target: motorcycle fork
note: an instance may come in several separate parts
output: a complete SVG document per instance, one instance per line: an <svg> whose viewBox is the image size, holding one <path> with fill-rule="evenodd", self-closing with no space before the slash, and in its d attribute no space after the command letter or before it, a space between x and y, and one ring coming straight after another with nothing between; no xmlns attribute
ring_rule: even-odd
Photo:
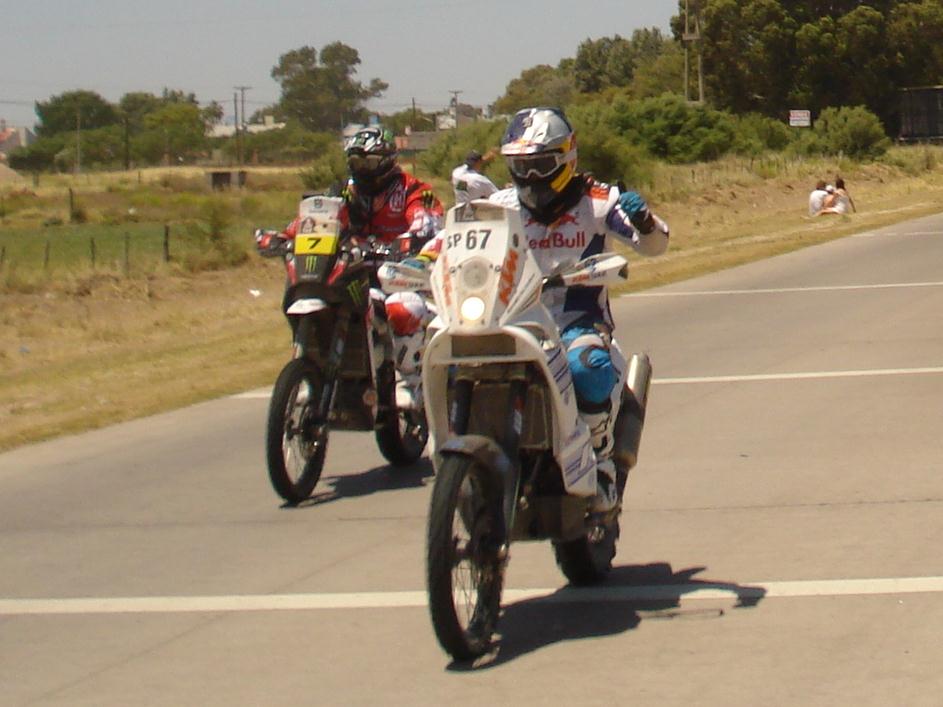
<svg viewBox="0 0 943 707"><path fill-rule="evenodd" d="M477 430L473 432L485 432L495 440L504 451L512 466L512 471L502 479L503 493L503 505L502 509L506 529L513 528L521 482L521 467L519 447L523 426L523 421L528 383L525 376L516 376L506 383L509 388L508 402L511 414L505 417L503 428L498 424L488 430ZM455 380L451 425L454 435L468 435L474 393L476 385L474 380L460 376Z"/></svg>
<svg viewBox="0 0 943 707"><path fill-rule="evenodd" d="M341 367L346 344L350 321L350 313L345 307L337 310L330 344L323 372L324 376L324 383L318 403L318 411L319 419L326 421L333 405L334 395L336 391L338 373Z"/></svg>

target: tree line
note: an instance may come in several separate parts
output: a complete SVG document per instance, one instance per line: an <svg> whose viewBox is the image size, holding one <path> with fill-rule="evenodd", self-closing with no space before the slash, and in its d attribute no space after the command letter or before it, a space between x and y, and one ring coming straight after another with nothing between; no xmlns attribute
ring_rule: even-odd
<svg viewBox="0 0 943 707"><path fill-rule="evenodd" d="M943 83L943 2L928 0L687 0L701 36L689 45L691 64L698 50L702 55L706 105L692 107L678 101L684 94L683 0L679 0L679 13L672 19L670 35L656 28L638 29L629 37L615 36L581 41L574 54L555 65L530 66L510 82L491 108L495 114L509 114L526 105L560 105L584 122L583 130L611 148L623 142L642 147L653 156L673 160L705 159L732 150L781 149L786 142L803 151L830 150L837 142L863 156L880 150L884 135L896 135L899 122L899 88ZM211 141L207 130L222 118L222 107L214 102L201 108L194 95L165 90L162 96L132 92L113 105L91 91L73 91L36 104L40 141L10 158L13 167L70 169L79 157L76 132L80 126L82 164L190 162L205 158L214 146L232 154L232 141ZM360 62L358 50L336 41L319 50L307 46L284 53L270 72L282 89L279 102L260 111L288 124L284 131L245 136L244 152L264 162L299 162L334 151L320 172L337 172L336 135L344 123L367 121L367 101L382 95L389 85L376 77L362 84L355 75ZM791 108L809 109L826 130L798 137L782 127ZM380 118L395 129L433 129L434 115L409 110ZM439 153L448 155L455 136L443 135Z"/></svg>

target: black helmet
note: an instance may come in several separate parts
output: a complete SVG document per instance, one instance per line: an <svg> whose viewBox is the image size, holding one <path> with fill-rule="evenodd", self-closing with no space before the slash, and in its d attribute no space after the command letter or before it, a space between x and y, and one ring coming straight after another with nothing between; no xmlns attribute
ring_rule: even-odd
<svg viewBox="0 0 943 707"><path fill-rule="evenodd" d="M367 193L378 193L386 187L397 169L397 151L392 131L381 126L362 128L345 141L344 147L349 171L356 186Z"/></svg>
<svg viewBox="0 0 943 707"><path fill-rule="evenodd" d="M577 151L573 128L560 109L545 107L522 109L512 119L501 141L501 152L505 157L510 174L518 189L519 198L522 204L532 211L539 213L550 207L570 183L576 172Z"/></svg>

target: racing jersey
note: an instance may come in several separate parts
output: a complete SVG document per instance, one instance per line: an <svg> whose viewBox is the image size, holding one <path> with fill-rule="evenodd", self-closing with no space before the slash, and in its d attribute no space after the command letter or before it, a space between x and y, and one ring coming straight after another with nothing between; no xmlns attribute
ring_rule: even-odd
<svg viewBox="0 0 943 707"><path fill-rule="evenodd" d="M431 238L441 225L443 210L441 202L434 195L430 185L400 170L383 191L373 196L358 193L355 185L351 182L347 185L345 202L338 214L342 232L348 236L375 236L387 243L392 242L398 235L409 232L426 239ZM296 235L302 219L296 218L283 232L283 237L292 238Z"/></svg>
<svg viewBox="0 0 943 707"><path fill-rule="evenodd" d="M583 195L577 203L548 226L537 221L519 201L516 188L500 190L489 197L490 202L521 211L528 245L543 272L549 275L584 258L613 250L612 238L631 246L637 252L646 256L655 256L664 252L668 242L668 227L659 219L653 216L655 228L645 235L632 225L628 215L619 204L619 189L593 180L588 183ZM573 286L568 288L549 288L542 293L542 301L562 329L579 319L587 318L613 326L606 287ZM424 248L419 256L433 261L442 248L442 234Z"/></svg>

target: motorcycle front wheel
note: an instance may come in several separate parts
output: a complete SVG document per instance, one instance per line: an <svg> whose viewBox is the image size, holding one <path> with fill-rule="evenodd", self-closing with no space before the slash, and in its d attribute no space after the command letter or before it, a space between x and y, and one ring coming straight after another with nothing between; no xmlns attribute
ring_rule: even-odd
<svg viewBox="0 0 943 707"><path fill-rule="evenodd" d="M484 654L489 648L498 621L506 554L494 532L499 525L500 499L493 495L498 492L494 485L482 483L487 477L475 472L475 460L460 456L450 456L445 459L436 476L430 508L427 544L427 585L432 623L440 645L456 660L471 660Z"/></svg>
<svg viewBox="0 0 943 707"><path fill-rule="evenodd" d="M270 480L276 493L290 504L298 504L310 496L320 477L326 454L328 439L328 427L325 421L317 419L317 406L324 380L315 365L302 359L296 359L289 362L282 370L274 386L268 414L266 444L267 463Z"/></svg>

